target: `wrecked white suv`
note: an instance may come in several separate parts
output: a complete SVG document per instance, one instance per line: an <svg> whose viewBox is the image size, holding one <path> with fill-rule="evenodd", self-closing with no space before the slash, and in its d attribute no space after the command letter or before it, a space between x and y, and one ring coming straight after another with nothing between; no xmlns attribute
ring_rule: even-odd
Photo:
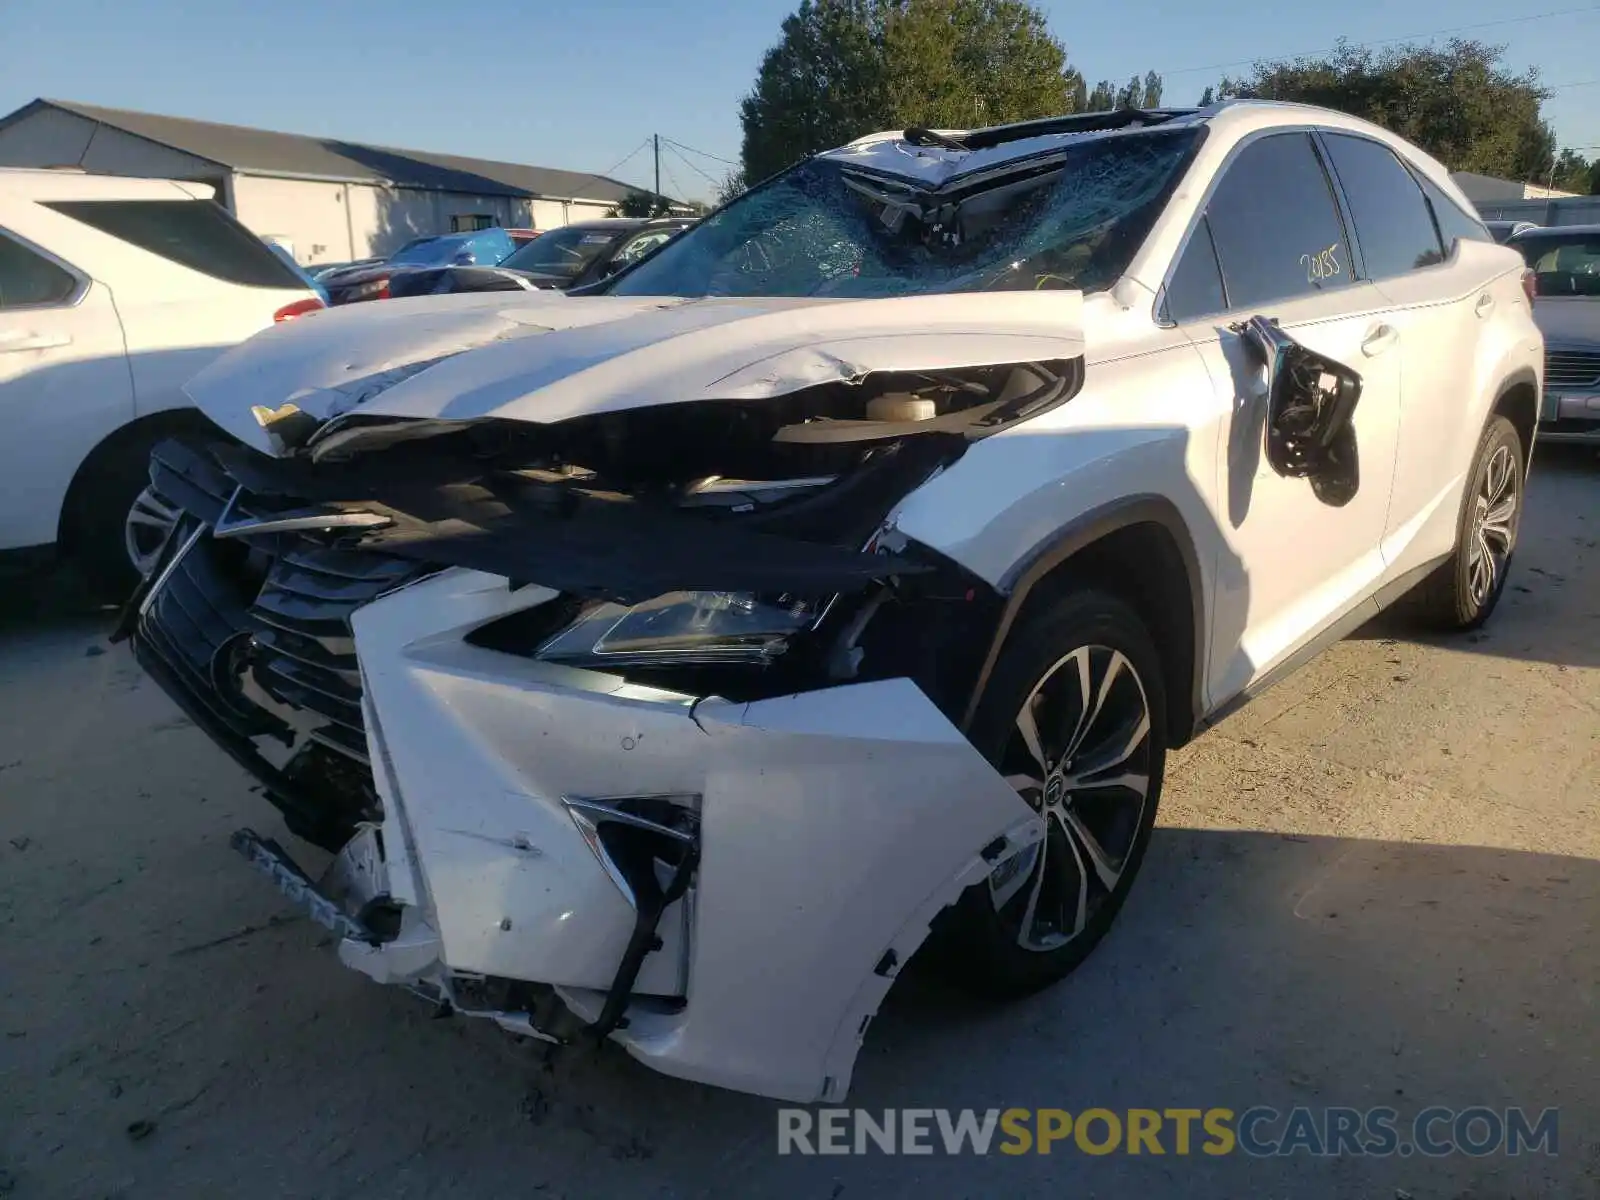
<svg viewBox="0 0 1600 1200"><path fill-rule="evenodd" d="M661 1072L794 1101L841 1098L871 1016L924 939L964 982L1002 996L1037 989L1067 974L1107 931L1137 872L1156 816L1166 752L1406 590L1447 626L1480 623L1497 603L1515 542L1543 362L1517 252L1495 245L1438 163L1371 125L1307 107L1231 102L1201 111L1125 111L959 133L912 130L864 138L769 180L589 294L489 294L352 306L262 333L193 380L190 395L233 439L158 448L152 482L185 513L123 619L140 661L192 717L259 778L292 832L337 854L316 882L275 842L242 830L235 844L335 931L348 966L530 1036L609 1037Z"/></svg>

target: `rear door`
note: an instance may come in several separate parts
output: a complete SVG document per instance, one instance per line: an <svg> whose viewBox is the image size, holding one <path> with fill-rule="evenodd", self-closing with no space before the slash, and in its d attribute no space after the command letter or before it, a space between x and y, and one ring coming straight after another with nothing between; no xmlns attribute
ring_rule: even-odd
<svg viewBox="0 0 1600 1200"><path fill-rule="evenodd" d="M1384 557L1392 572L1402 572L1447 552L1453 544L1461 488L1481 431L1475 394L1476 348L1480 327L1491 318L1499 301L1492 284L1506 271L1459 247L1460 240L1487 240L1487 234L1446 209L1442 213L1449 240L1442 237L1433 209L1452 204L1441 191L1431 205L1416 177L1385 144L1359 135L1325 130L1318 136L1345 196L1357 236L1360 268L1393 306L1387 319L1399 336L1401 409L1393 493L1384 532Z"/></svg>
<svg viewBox="0 0 1600 1200"><path fill-rule="evenodd" d="M66 261L0 224L0 550L55 542L63 500L78 466L100 440L133 417L132 391L121 331L109 290Z"/></svg>
<svg viewBox="0 0 1600 1200"><path fill-rule="evenodd" d="M1354 270L1350 241L1325 168L1307 132L1276 132L1247 141L1226 165L1166 285L1167 315L1187 333L1203 357L1230 424L1220 442L1216 495L1222 545L1211 643L1210 696L1214 704L1244 689L1362 601L1375 587L1384 569L1379 547L1388 512L1399 418L1399 356L1387 298ZM1354 418L1360 477L1353 497L1338 507L1318 497L1307 479L1278 476L1263 455L1267 375L1232 325L1254 314L1275 319L1296 341L1360 373L1364 385Z"/></svg>

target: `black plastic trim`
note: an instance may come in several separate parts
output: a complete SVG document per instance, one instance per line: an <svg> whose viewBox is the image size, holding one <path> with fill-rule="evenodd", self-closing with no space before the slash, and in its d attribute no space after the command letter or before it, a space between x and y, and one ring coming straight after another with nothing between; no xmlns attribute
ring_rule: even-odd
<svg viewBox="0 0 1600 1200"><path fill-rule="evenodd" d="M1149 523L1160 525L1171 535L1183 560L1193 616L1194 660L1191 671L1190 706L1196 724L1203 710L1203 664L1207 661L1208 621L1199 560L1189 528L1172 500L1156 495L1136 495L1117 500L1085 513L1021 559L1001 582L998 590L1007 596L1006 602L961 722L962 730L969 729L1006 640L1032 589L1055 569L1096 542L1124 528Z"/></svg>

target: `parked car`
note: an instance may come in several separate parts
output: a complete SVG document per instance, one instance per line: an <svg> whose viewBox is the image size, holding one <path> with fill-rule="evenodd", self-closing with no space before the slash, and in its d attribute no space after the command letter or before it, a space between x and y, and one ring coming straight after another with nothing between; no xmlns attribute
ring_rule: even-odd
<svg viewBox="0 0 1600 1200"><path fill-rule="evenodd" d="M467 292L582 288L601 281L646 256L694 223L690 218L613 218L577 223L548 232L494 266L444 266L413 271L391 282L391 294L396 297Z"/></svg>
<svg viewBox="0 0 1600 1200"><path fill-rule="evenodd" d="M1509 244L1521 252L1533 274L1535 291L1534 316L1545 338L1547 352L1539 436L1551 442L1580 442L1600 445L1600 225L1530 228L1515 235Z"/></svg>
<svg viewBox="0 0 1600 1200"><path fill-rule="evenodd" d="M247 448L217 453L169 442L151 468L186 511L172 551L126 611L137 658L201 726L255 773L292 831L337 854L318 883L274 840L241 830L234 844L336 934L343 963L527 1035L608 1038L667 1074L796 1101L841 1100L872 1014L920 944L970 988L1017 996L1063 978L1104 938L1138 871L1158 810L1166 754L1402 595L1443 629L1475 628L1498 604L1517 538L1544 358L1518 253L1495 244L1441 164L1377 126L1315 107L1238 101L1198 110L1104 112L954 134L887 132L811 158L757 187L589 294L496 294L321 317L247 343L191 382L194 399Z"/></svg>
<svg viewBox="0 0 1600 1200"><path fill-rule="evenodd" d="M505 229L493 228L474 232L413 239L383 262L359 266L322 276L319 281L328 289L331 306L389 297L394 276L410 270L447 265L494 265L512 254L515 244Z"/></svg>
<svg viewBox="0 0 1600 1200"><path fill-rule="evenodd" d="M329 296L326 289L308 269L301 267L288 249L275 242L263 242L280 260L284 262L307 287L316 294L323 307L327 306Z"/></svg>
<svg viewBox="0 0 1600 1200"><path fill-rule="evenodd" d="M132 584L130 561L147 566L172 520L157 497L143 497L152 445L173 433L213 428L192 407L180 387L221 351L262 329L322 307L306 280L212 200L212 189L196 184L99 176L67 171L0 169L0 419L0 550L32 558L53 547L73 552L104 587L124 590Z"/></svg>
<svg viewBox="0 0 1600 1200"><path fill-rule="evenodd" d="M384 261L381 257L371 257L347 262L322 263L309 265L306 269L312 278L319 281L334 273L357 267L364 267L378 264Z"/></svg>
<svg viewBox="0 0 1600 1200"><path fill-rule="evenodd" d="M1505 244L1513 237L1526 231L1541 228L1533 222L1514 220L1488 220L1483 223L1497 243Z"/></svg>

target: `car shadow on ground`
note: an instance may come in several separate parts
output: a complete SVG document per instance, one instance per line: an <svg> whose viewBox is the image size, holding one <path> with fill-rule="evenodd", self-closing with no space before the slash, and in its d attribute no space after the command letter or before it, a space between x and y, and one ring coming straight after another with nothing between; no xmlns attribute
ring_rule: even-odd
<svg viewBox="0 0 1600 1200"><path fill-rule="evenodd" d="M1584 859L1467 847L1172 828L1157 830L1141 882L1108 942L1065 984L1001 1007L967 1000L914 965L868 1034L848 1103L869 1108L1107 1108L1394 1107L1406 1123L1428 1105L1560 1108L1559 1155L1438 1159L1211 1156L1087 1155L1065 1143L1045 1157L779 1157L776 1103L656 1076L612 1047L549 1050L464 1019L436 1020L421 1002L339 968L321 931L295 917L204 828L221 814L198 809L181 862L152 847L148 867L79 859L76 885L49 904L14 890L13 979L53 994L113 903L138 916L124 935L107 941L71 1003L29 1004L16 986L4 1000L0 1160L25 1196L108 1194L348 1197L593 1197L1258 1196L1573 1197L1592 1194L1600 1165L1591 1117L1600 1107L1593 997L1600 989L1600 864Z"/></svg>

